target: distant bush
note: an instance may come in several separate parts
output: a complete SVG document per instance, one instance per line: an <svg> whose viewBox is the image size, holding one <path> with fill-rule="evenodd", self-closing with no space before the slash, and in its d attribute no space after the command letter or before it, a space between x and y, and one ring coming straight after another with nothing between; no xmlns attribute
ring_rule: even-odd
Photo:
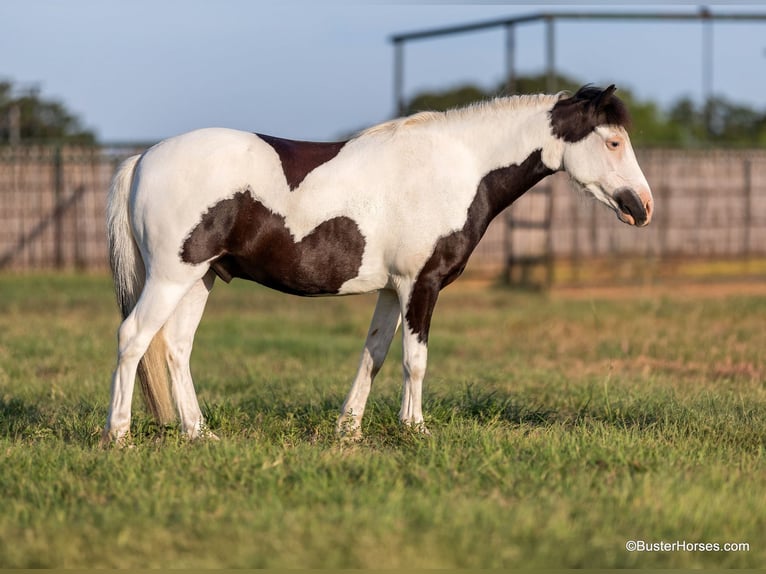
<svg viewBox="0 0 766 574"><path fill-rule="evenodd" d="M717 96L702 104L696 104L688 98L682 98L665 110L653 101L640 101L627 89L618 86L618 93L630 109L633 119L632 141L636 146L645 147L701 148L710 147L737 148L766 148L766 110L756 110ZM507 95L506 85L502 84L495 89L486 89L470 84L466 84L440 91L420 92L409 101L405 110L407 114L427 110L441 111L501 95ZM516 94L547 92L546 75L520 77L516 79ZM584 83L560 74L556 79L558 89L574 91Z"/></svg>
<svg viewBox="0 0 766 574"><path fill-rule="evenodd" d="M10 81L0 81L0 145L27 143L61 143L91 145L96 144L96 135L91 131L84 129L79 118L74 114L67 110L64 104L54 100L42 99L36 89L18 92Z"/></svg>

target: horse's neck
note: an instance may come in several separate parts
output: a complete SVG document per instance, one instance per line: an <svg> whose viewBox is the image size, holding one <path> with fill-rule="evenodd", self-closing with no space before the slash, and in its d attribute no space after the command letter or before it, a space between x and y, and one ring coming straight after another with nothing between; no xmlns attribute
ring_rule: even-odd
<svg viewBox="0 0 766 574"><path fill-rule="evenodd" d="M555 139L551 132L549 116L550 105L544 102L533 105L515 105L509 100L499 100L490 104L461 111L452 118L447 118L444 128L451 136L463 141L466 147L474 156L475 164L482 175L497 169L521 164L532 154L538 150L542 150L545 157L545 150L555 144Z"/></svg>
<svg viewBox="0 0 766 574"><path fill-rule="evenodd" d="M559 169L559 165L551 165L550 158L556 155L556 147L562 144L551 134L549 115L550 104L544 101L522 106L508 101L501 101L464 111L461 116L446 119L444 129L449 130L451 137L461 140L468 152L473 155L476 175L480 180L475 201L483 206L477 216L482 222L480 227L486 228L491 220L542 179Z"/></svg>

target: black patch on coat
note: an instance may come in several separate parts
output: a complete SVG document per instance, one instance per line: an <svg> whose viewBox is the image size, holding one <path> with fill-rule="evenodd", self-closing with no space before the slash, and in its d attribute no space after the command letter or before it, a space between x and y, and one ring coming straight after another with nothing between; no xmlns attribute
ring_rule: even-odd
<svg viewBox="0 0 766 574"><path fill-rule="evenodd" d="M311 142L290 140L261 134L255 134L271 146L279 156L286 180L291 191L298 187L303 180L311 171L335 157L347 142Z"/></svg>
<svg viewBox="0 0 766 574"><path fill-rule="evenodd" d="M542 151L537 149L522 163L494 170L485 175L480 182L475 196L468 210L467 218L463 228L441 238L437 241L433 252L417 276L407 307L406 318L409 328L416 334L420 343L427 343L432 313L440 290L458 278L464 270L470 256L492 220L507 207L543 178L553 173L542 161Z"/></svg>
<svg viewBox="0 0 766 574"><path fill-rule="evenodd" d="M579 141L586 137L597 127L603 125L616 125L628 128L630 124L630 118L626 107L614 94L616 87L612 85L605 90L591 86L585 86L579 89L574 96L559 100L550 111L550 118L552 133L557 137L571 143Z"/></svg>
<svg viewBox="0 0 766 574"><path fill-rule="evenodd" d="M181 258L185 263L198 264L213 259L209 266L227 283L236 277L254 281L283 292L305 296L329 294L336 294L344 282L357 276L363 257L365 241L355 221L347 217L335 217L321 223L297 243L286 225L284 216L275 213L254 198L250 189L236 193L232 198L222 200L206 211L184 241L180 253Z"/></svg>

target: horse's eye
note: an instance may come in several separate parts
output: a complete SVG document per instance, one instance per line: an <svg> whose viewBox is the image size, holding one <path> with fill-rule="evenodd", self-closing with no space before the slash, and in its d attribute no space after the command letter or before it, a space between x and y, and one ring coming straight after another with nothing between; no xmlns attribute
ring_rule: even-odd
<svg viewBox="0 0 766 574"><path fill-rule="evenodd" d="M620 147L621 143L619 140L613 139L612 140L608 140L607 143L608 147L612 149L617 149Z"/></svg>

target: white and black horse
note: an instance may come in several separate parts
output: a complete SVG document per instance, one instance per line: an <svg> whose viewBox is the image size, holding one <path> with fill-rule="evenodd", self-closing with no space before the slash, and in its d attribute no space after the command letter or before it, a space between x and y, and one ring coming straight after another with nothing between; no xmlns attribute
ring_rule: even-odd
<svg viewBox="0 0 766 574"><path fill-rule="evenodd" d="M194 438L207 433L194 389L189 364L193 338L215 279L245 278L290 294L313 296L379 292L378 299L355 379L337 421L339 432L358 437L370 386L383 362L397 328L402 324L404 381L400 420L424 429L421 399L431 318L440 290L457 278L493 218L545 176L564 169L579 186L613 209L622 221L639 227L649 223L654 208L650 188L637 162L627 132L628 114L611 86L605 90L587 86L573 94L504 97L444 113L422 113L377 125L342 143L299 142L227 129L204 129L171 138L124 162L114 177L108 199L109 254L117 296L124 319L118 331L118 363L112 379L110 410L103 436L104 442L120 441L129 430L134 383L137 373L149 407L160 422L173 418L173 398L184 434Z"/></svg>

